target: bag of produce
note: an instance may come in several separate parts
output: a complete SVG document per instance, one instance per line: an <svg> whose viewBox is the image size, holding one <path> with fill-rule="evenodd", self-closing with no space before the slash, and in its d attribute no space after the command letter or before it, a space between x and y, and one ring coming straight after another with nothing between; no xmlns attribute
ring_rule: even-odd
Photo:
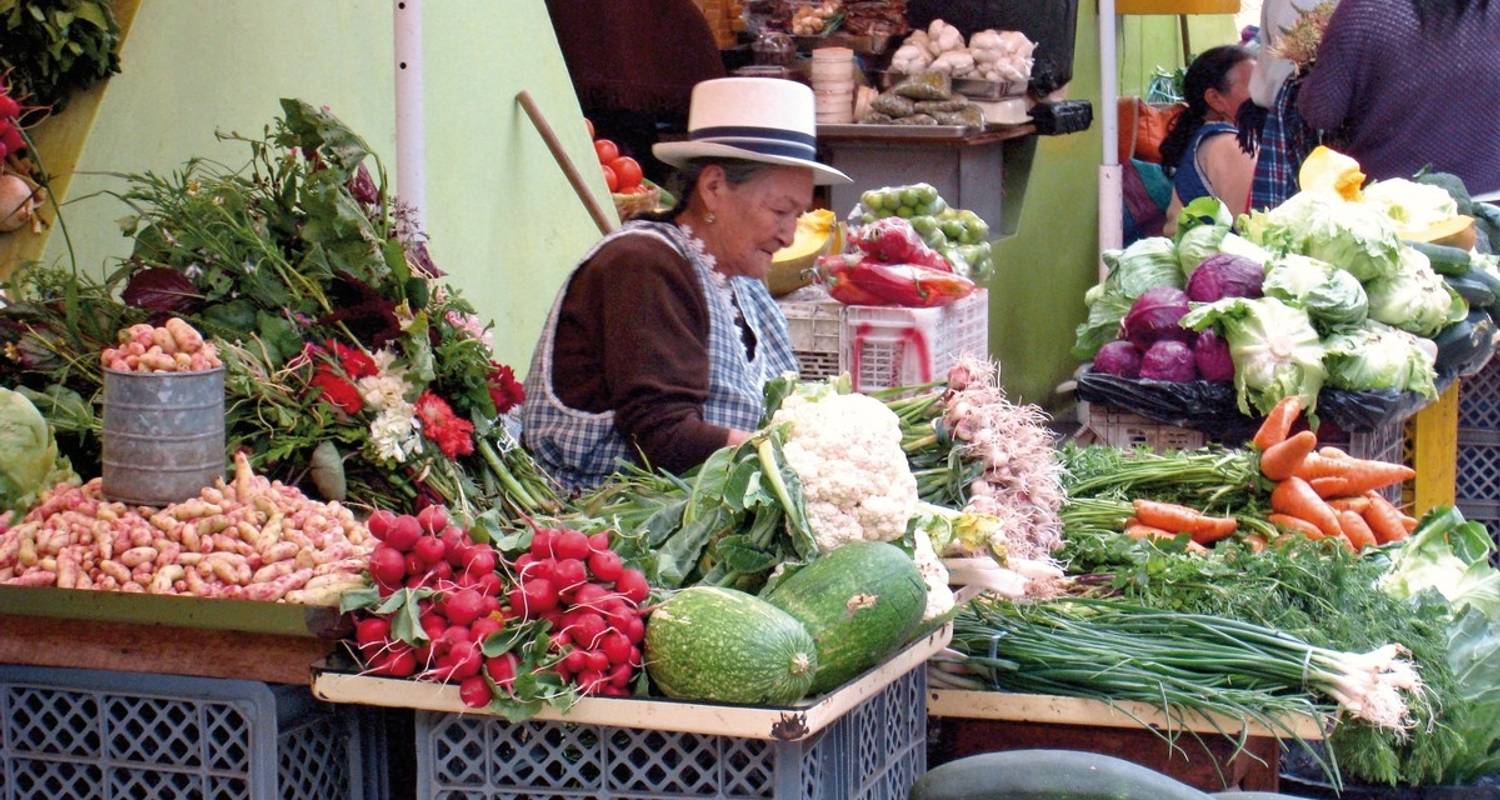
<svg viewBox="0 0 1500 800"><path fill-rule="evenodd" d="M939 113L956 112L971 108L975 108L974 104L965 99L960 98L951 100L933 101L921 101L914 104L916 112L935 115Z"/></svg>
<svg viewBox="0 0 1500 800"><path fill-rule="evenodd" d="M895 119L892 124L903 125L925 125L929 126L938 124L937 119L930 115L921 113Z"/></svg>
<svg viewBox="0 0 1500 800"><path fill-rule="evenodd" d="M928 247L910 222L899 217L888 217L857 228L851 234L848 241L873 260L887 264L912 264L950 272L950 265L943 257Z"/></svg>
<svg viewBox="0 0 1500 800"><path fill-rule="evenodd" d="M860 124L892 124L895 118L887 114L877 111L872 111L864 115L860 120Z"/></svg>
<svg viewBox="0 0 1500 800"><path fill-rule="evenodd" d="M850 305L900 306L907 307L934 307L947 305L970 294L977 288L972 281L947 271L911 264L883 264L861 254L849 254L840 256L826 256L819 259L819 271L831 296L840 302Z"/></svg>
<svg viewBox="0 0 1500 800"><path fill-rule="evenodd" d="M905 117L915 113L915 102L909 98L893 92L887 92L878 96L871 102L870 107L873 112L877 112L893 118Z"/></svg>
<svg viewBox="0 0 1500 800"><path fill-rule="evenodd" d="M985 123L983 114L976 106L970 105L966 109L950 112L938 112L933 115L939 125L945 125L971 127L982 127Z"/></svg>
<svg viewBox="0 0 1500 800"><path fill-rule="evenodd" d="M898 95L915 100L936 101L952 99L952 80L949 74L932 71L925 71L908 77L890 91Z"/></svg>

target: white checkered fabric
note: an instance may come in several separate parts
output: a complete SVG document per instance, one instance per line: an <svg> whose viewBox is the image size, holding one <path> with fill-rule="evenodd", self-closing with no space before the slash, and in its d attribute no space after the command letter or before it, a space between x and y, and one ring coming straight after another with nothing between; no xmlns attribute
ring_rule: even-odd
<svg viewBox="0 0 1500 800"><path fill-rule="evenodd" d="M585 263L610 242L624 236L651 236L663 240L692 263L709 310L709 387L702 417L711 424L745 430L758 428L764 411L763 392L766 382L780 374L797 369L785 318L762 282L747 278L726 279L714 270L713 258L705 253L701 242L679 227L668 223L632 222L601 240L579 263ZM527 399L523 409L523 443L552 475L571 490L597 486L624 462L639 460L636 450L615 428L613 411L593 414L568 407L558 398L551 381L557 317L571 277L556 297L531 363L525 387ZM757 340L754 360L748 358L736 318L736 303Z"/></svg>

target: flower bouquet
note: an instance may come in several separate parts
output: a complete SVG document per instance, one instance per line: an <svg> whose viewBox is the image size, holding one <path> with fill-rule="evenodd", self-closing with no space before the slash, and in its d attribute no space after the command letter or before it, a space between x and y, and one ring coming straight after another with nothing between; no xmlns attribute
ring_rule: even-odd
<svg viewBox="0 0 1500 800"><path fill-rule="evenodd" d="M256 470L289 482L310 483L323 497L404 510L442 503L469 515L497 505L511 518L557 510L556 488L521 448L503 423L524 396L512 369L492 360L489 330L458 292L443 284L411 212L389 195L384 170L365 142L327 111L301 101L283 99L284 116L258 138L219 134L249 147L251 160L238 169L196 158L171 174L121 175L127 187L115 195L133 209L121 226L135 241L132 254L102 282L60 269L30 269L9 288L14 304L0 311L0 383L23 386L67 442L81 473L96 465L102 373L97 355L129 324L180 316L215 340L226 368L226 432L230 451L247 450Z"/></svg>

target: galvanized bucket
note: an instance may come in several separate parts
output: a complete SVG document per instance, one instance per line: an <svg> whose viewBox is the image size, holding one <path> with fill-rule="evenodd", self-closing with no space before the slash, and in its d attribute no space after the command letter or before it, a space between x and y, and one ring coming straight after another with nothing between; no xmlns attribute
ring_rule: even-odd
<svg viewBox="0 0 1500 800"><path fill-rule="evenodd" d="M224 368L220 367L210 371L183 373L139 373L104 370L103 492L110 500L129 504L158 507L190 499L225 474Z"/></svg>

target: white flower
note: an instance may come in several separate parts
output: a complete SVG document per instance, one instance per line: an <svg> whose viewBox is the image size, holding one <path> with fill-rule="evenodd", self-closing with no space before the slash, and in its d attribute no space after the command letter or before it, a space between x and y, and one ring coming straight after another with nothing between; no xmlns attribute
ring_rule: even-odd
<svg viewBox="0 0 1500 800"><path fill-rule="evenodd" d="M393 366L397 356L388 349L384 349L371 356L378 370L378 375L360 378L357 382L357 387L365 403L378 411L408 406L407 398L413 388L405 381L404 370Z"/></svg>
<svg viewBox="0 0 1500 800"><path fill-rule="evenodd" d="M403 403L382 409L370 426L370 441L380 458L397 463L404 463L408 458L421 452L422 444L417 428L413 404Z"/></svg>

